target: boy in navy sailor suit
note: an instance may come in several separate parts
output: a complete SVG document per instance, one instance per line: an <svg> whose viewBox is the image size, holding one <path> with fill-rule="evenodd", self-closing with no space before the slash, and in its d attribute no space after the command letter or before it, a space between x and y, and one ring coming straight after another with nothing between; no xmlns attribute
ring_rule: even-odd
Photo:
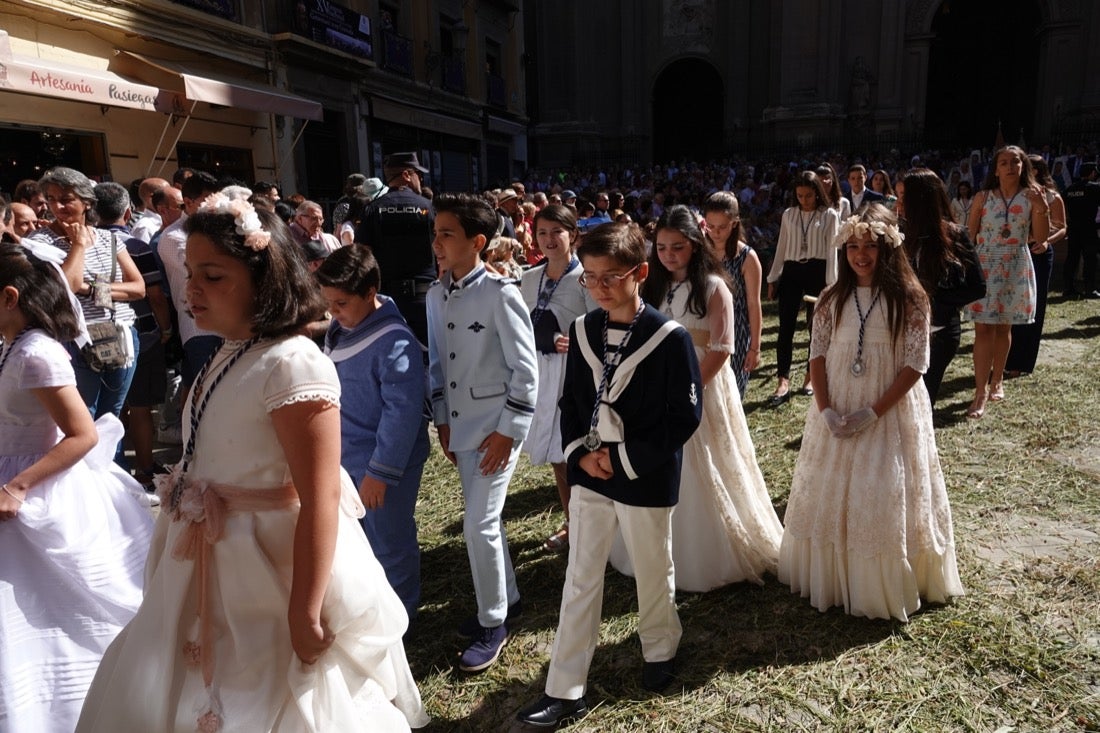
<svg viewBox="0 0 1100 733"><path fill-rule="evenodd" d="M598 640L605 568L617 525L634 564L639 608L639 634L644 659L642 687L661 692L673 681L675 657L682 632L675 605L675 587L671 543L671 515L679 493L682 447L700 423L702 405L702 382L691 338L684 328L642 301L639 290L648 273L644 237L637 225L608 223L588 233L577 251L583 266L582 282L601 307L573 322L561 406L561 430L571 486L569 561L544 696L518 712L517 720L531 726L550 727L585 716L589 708L584 698L589 668Z"/></svg>
<svg viewBox="0 0 1100 733"><path fill-rule="evenodd" d="M489 203L468 194L441 194L434 201L435 212L433 250L444 276L430 288L427 299L431 400L443 454L458 467L465 501L464 530L477 604L477 617L462 624L460 631L474 640L460 657L459 669L473 673L494 664L508 638L506 622L510 610L518 614L519 595L501 516L507 489L534 411L537 389L537 360L529 315L516 282L488 275L479 255L496 231L499 219Z"/></svg>

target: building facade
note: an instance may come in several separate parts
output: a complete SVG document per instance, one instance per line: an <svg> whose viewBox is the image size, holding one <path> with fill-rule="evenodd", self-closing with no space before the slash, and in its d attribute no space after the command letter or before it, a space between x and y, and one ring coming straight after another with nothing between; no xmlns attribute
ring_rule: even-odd
<svg viewBox="0 0 1100 733"><path fill-rule="evenodd" d="M1072 149L1092 142L1100 128L1100 75L1088 72L1100 63L1100 4L1075 0L661 0L649 3L609 0L597 3L562 0L552 3L532 0L526 10L528 56L538 59L534 69L528 67L532 158L542 165L563 165L578 161L635 163L832 149L845 151L991 146L1000 130L1003 139Z"/></svg>
<svg viewBox="0 0 1100 733"><path fill-rule="evenodd" d="M170 176L177 167L188 166L248 182L274 180L285 193L301 192L321 201L338 198L344 178L353 171L379 176L384 153L415 149L431 172L427 184L453 190L473 189L509 180L527 165L525 85L519 60L524 54L522 9L518 0L418 0L414 2L378 0L278 0L112 0L71 3L9 0L0 7L0 190L9 192L19 180L38 177L48 166L70 165L99 180L127 181L151 175Z"/></svg>

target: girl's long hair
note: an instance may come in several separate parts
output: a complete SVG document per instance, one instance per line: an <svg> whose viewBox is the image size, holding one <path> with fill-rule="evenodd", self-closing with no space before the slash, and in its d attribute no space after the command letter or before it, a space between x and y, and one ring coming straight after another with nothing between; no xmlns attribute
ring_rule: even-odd
<svg viewBox="0 0 1100 733"><path fill-rule="evenodd" d="M991 158L992 163L982 186L982 190L992 190L999 187L999 180L996 174L997 161L1001 154L1014 154L1022 160L1022 168L1020 176L1020 189L1039 188L1034 176L1028 154L1016 145L1008 145L995 150Z"/></svg>
<svg viewBox="0 0 1100 733"><path fill-rule="evenodd" d="M725 244L724 257L731 262L738 256L741 242L746 242L744 235L744 229L739 213L739 204L737 198L731 191L716 191L707 197L703 204L703 214L714 212L727 215L731 220L731 230Z"/></svg>
<svg viewBox="0 0 1100 733"><path fill-rule="evenodd" d="M791 188L791 192L796 192L798 188L803 187L811 188L815 193L816 208L828 208L831 206L829 196L822 181L821 177L812 171L803 171L794 178ZM794 208L801 208L796 196L794 203Z"/></svg>
<svg viewBox="0 0 1100 733"><path fill-rule="evenodd" d="M905 202L906 218L902 227L905 234L904 246L909 259L915 266L917 276L924 290L930 295L935 293L937 285L951 266L960 264L961 260L957 254L955 242L965 236L965 230L953 223L947 192L941 179L930 169L914 169L905 178Z"/></svg>
<svg viewBox="0 0 1100 733"><path fill-rule="evenodd" d="M830 183L827 187L822 180L823 189L826 191L827 198L831 207L839 209L840 205L840 201L843 196L836 171L832 165L828 161L820 163L816 170L816 175L821 179L829 177Z"/></svg>
<svg viewBox="0 0 1100 733"><path fill-rule="evenodd" d="M78 322L69 299L68 286L61 278L52 264L35 256L18 244L4 243L0 245L0 288L13 287L19 292L18 307L27 321L28 327L42 329L57 341L67 341L75 338L78 332Z"/></svg>
<svg viewBox="0 0 1100 733"><path fill-rule="evenodd" d="M903 247L893 247L883 236L879 236L877 265L873 275L871 288L881 291L881 300L885 301L887 309L887 320L894 343L904 331L906 313L910 308L927 309L928 297L912 269ZM857 278L848 261L844 250L846 242L841 244L841 250L838 254L838 281L822 293L815 308L828 307L835 304L834 324L838 324L845 304L857 287ZM897 226L897 217L888 209L879 203L870 203L856 216L859 220L870 223L878 222Z"/></svg>
<svg viewBox="0 0 1100 733"><path fill-rule="evenodd" d="M688 311L701 318L707 314L707 277L713 273L727 283L727 276L712 248L707 243L697 217L686 205L674 205L665 211L657 222L656 230L669 229L677 231L691 243L692 252L687 268L687 276L691 289L688 301ZM655 242L649 258L649 274L643 286L642 296L645 301L659 309L671 286L670 275L658 256Z"/></svg>

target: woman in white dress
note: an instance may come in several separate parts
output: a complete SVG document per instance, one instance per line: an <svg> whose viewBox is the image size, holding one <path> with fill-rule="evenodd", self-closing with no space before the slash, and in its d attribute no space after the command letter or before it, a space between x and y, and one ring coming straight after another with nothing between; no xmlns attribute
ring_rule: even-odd
<svg viewBox="0 0 1100 733"><path fill-rule="evenodd" d="M536 214L534 220L535 238L544 259L523 274L520 291L530 312L538 355L539 385L534 416L523 448L533 465L551 464L557 488L566 516L565 521L543 544L543 548L554 553L568 548L568 508L571 491L566 476L566 465L562 447L558 402L562 394L566 357L569 346L568 332L572 322L597 306L587 290L578 282L582 270L574 252L579 232L574 211L562 205L550 204Z"/></svg>
<svg viewBox="0 0 1100 733"><path fill-rule="evenodd" d="M838 269L838 282L823 292L816 307L810 361L815 387L815 404L809 408L789 500L779 561L779 579L821 611L841 604L850 615L905 620L921 606L921 599L939 603L964 592L957 572L950 507L935 442L930 402L921 376L929 361L929 302L903 251L895 216L881 205L871 204L863 214L846 220L836 240L845 250Z"/></svg>
<svg viewBox="0 0 1100 733"><path fill-rule="evenodd" d="M227 339L199 374L186 403L183 459L159 486L163 503L146 572L145 599L137 614L107 651L85 703L77 731L235 731L286 733L304 731L400 731L427 723L400 641L408 625L405 609L388 583L357 520L365 512L349 477L340 469L339 382L334 366L300 330L323 312L318 291L293 248L289 231L274 216L214 193L187 222L188 301L197 324Z"/></svg>
<svg viewBox="0 0 1100 733"><path fill-rule="evenodd" d="M764 573L775 573L782 528L773 507L756 458L733 372L727 366L735 345L733 300L721 265L705 240L698 218L686 206L670 207L657 223L656 240L643 293L645 300L685 327L694 341L704 385L702 423L684 446L679 501L672 515L672 542L676 587L684 591L701 592L740 581L762 583ZM619 572L634 574L621 537L615 540L610 561Z"/></svg>
<svg viewBox="0 0 1100 733"><path fill-rule="evenodd" d="M70 340L78 334L78 322L59 269L15 244L0 244L0 485L0 730L12 733L71 733L102 653L137 610L142 594L142 571L152 531L152 520L142 488L113 463L114 448L124 431L115 416L106 414L95 423L79 394L70 358L59 340ZM65 254L55 249L58 264Z"/></svg>

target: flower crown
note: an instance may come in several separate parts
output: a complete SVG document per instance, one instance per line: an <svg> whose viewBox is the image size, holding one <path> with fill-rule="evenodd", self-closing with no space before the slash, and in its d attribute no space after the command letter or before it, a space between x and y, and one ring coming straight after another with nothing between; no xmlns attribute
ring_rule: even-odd
<svg viewBox="0 0 1100 733"><path fill-rule="evenodd" d="M240 199L232 199L220 192L209 195L202 203L199 208L200 212L219 214L229 214L234 215L235 231L244 238L244 245L257 253L267 248L270 242L271 234L264 230L255 209L248 201Z"/></svg>
<svg viewBox="0 0 1100 733"><path fill-rule="evenodd" d="M904 239L904 235L895 224L890 224L880 221L865 221L858 215L853 215L842 223L833 241L835 248L843 248L848 241L853 238L862 238L869 234L877 238L882 237L894 248L900 247Z"/></svg>

